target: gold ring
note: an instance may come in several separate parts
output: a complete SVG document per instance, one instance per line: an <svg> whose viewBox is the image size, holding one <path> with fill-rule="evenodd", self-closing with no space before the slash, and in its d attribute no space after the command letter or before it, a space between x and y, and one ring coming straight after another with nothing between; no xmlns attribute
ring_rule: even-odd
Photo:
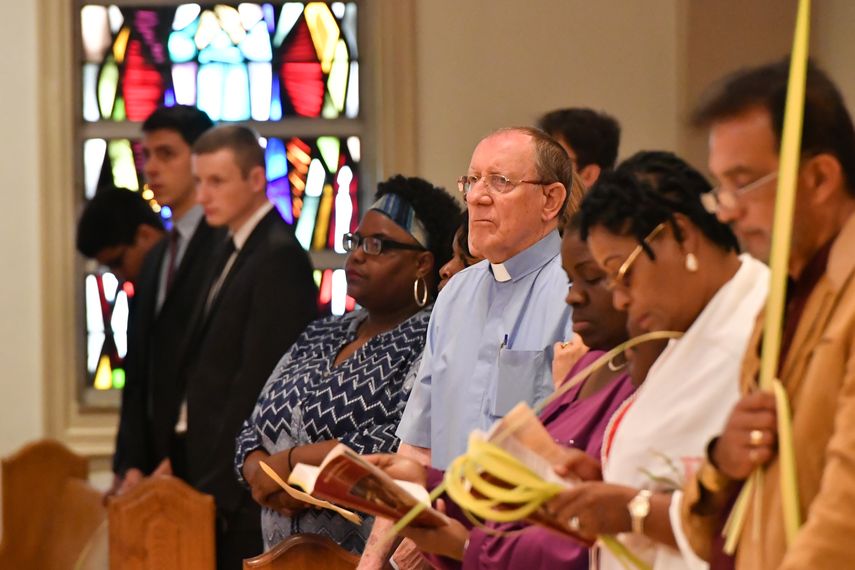
<svg viewBox="0 0 855 570"><path fill-rule="evenodd" d="M752 429L749 434L749 441L750 445L755 446L759 446L763 442L764 436L764 431L757 429Z"/></svg>
<svg viewBox="0 0 855 570"><path fill-rule="evenodd" d="M564 341L566 342L561 342L561 346L562 348L566 348L568 346L569 342L570 341Z"/></svg>

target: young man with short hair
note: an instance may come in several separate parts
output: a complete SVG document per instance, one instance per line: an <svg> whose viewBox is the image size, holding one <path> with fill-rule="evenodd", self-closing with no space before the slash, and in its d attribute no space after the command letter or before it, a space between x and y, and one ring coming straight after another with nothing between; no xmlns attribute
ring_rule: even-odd
<svg viewBox="0 0 855 570"><path fill-rule="evenodd" d="M118 278L133 282L137 282L145 256L164 235L164 227L160 218L137 193L123 188L106 188L99 191L86 205L78 223L76 245L79 252L88 258L94 259L114 272Z"/></svg>
<svg viewBox="0 0 855 570"><path fill-rule="evenodd" d="M599 112L586 108L566 108L552 111L542 116L538 121L538 126L559 142L569 155L586 188L590 188L598 178L600 173L614 168L618 153L621 131L618 121L604 112Z"/></svg>
<svg viewBox="0 0 855 570"><path fill-rule="evenodd" d="M196 488L215 497L218 518L217 539L218 568L241 568L241 560L261 553L260 509L246 489L237 482L233 469L236 436L244 420L250 415L262 388L278 361L317 314L317 293L308 256L296 240L291 229L267 199L264 153L254 132L243 126L226 126L207 131L194 145L192 159L197 199L209 224L227 229L228 236L215 252L216 259L209 283L202 296L188 354L191 358L183 374L186 406L186 436L182 436L184 418L179 418L175 429L186 444L185 478Z"/></svg>
<svg viewBox="0 0 855 570"><path fill-rule="evenodd" d="M147 187L161 206L171 209L171 229L152 249L142 265L135 300L135 331L129 343L126 382L122 395L122 407L113 466L116 476L112 492L125 492L157 469L159 474L172 472L168 459L173 451L173 427L181 399L177 390L179 369L194 308L204 286L210 263L210 252L221 235L206 223L201 208L195 204L195 190L191 169L191 146L199 136L214 125L205 113L191 106L159 107L143 123L143 170Z"/></svg>

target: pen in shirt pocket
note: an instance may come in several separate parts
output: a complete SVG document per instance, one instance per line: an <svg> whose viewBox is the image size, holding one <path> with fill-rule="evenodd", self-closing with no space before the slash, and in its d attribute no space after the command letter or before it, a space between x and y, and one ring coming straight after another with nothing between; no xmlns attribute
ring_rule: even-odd
<svg viewBox="0 0 855 570"><path fill-rule="evenodd" d="M509 348L509 335L505 333L502 343L500 344L500 348Z"/></svg>

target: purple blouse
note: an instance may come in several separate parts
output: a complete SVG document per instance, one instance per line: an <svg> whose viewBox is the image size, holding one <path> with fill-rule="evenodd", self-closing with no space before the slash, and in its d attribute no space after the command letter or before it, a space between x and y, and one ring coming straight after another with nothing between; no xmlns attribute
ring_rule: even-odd
<svg viewBox="0 0 855 570"><path fill-rule="evenodd" d="M468 548L462 563L430 555L431 562L442 568L485 569L494 570L520 568L531 570L536 568L581 570L588 568L588 549L565 535L537 526L520 523L488 523L489 528L504 531L523 531L510 536L493 536L478 528L471 528ZM585 382L579 384L546 406L539 416L547 430L560 444L581 449L598 459L608 421L623 401L635 391L628 374L624 373L592 395L580 400L578 396ZM591 351L580 359L567 375L569 379L604 353L598 351ZM467 526L472 525L446 496L449 514ZM428 475L428 485L432 488L440 483L443 472L431 469Z"/></svg>

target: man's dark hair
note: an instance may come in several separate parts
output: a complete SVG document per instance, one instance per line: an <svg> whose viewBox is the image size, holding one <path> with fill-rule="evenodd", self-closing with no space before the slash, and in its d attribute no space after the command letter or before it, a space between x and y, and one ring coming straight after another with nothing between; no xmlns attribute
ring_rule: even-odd
<svg viewBox="0 0 855 570"><path fill-rule="evenodd" d="M128 245L133 244L138 227L143 224L148 225L160 230L164 229L160 216L153 211L148 202L135 192L122 188L107 187L100 190L86 205L78 223L76 241L76 246L79 252L89 258L93 258L100 252L106 248L124 244Z"/></svg>
<svg viewBox="0 0 855 570"><path fill-rule="evenodd" d="M431 292L432 297L436 295L436 286L441 279L439 273L440 268L451 259L453 253L452 246L453 239L458 226L461 208L456 200L442 188L433 186L430 182L420 178L396 175L378 184L375 200L387 194L394 194L406 200L412 207L416 215L422 222L428 235L428 250L434 255L434 288Z"/></svg>
<svg viewBox="0 0 855 570"><path fill-rule="evenodd" d="M206 132L195 142L192 148L192 153L196 155L209 154L225 149L231 150L244 178L248 177L251 170L257 166L265 169L265 153L258 140L258 135L250 128L239 125L230 125L217 127Z"/></svg>
<svg viewBox="0 0 855 570"><path fill-rule="evenodd" d="M577 170L594 163L604 170L613 169L617 158L620 141L621 127L617 120L605 113L586 108L569 108L552 111L542 116L538 121L538 127L553 137L561 138L575 151Z"/></svg>
<svg viewBox="0 0 855 570"><path fill-rule="evenodd" d="M188 146L192 146L200 136L214 125L207 113L192 106L184 105L177 105L170 107L160 106L143 122L142 130L145 134L157 130L164 129L173 130L179 133Z"/></svg>
<svg viewBox="0 0 855 570"><path fill-rule="evenodd" d="M710 88L694 111L692 119L696 126L704 127L716 122L732 118L754 108L761 108L769 113L776 142L780 145L783 126L789 71L789 59L771 64L740 70L724 78ZM841 165L845 186L850 193L855 194L855 131L852 120L839 91L828 75L810 60L807 70L804 117L801 148L803 157L823 153L832 154Z"/></svg>
<svg viewBox="0 0 855 570"><path fill-rule="evenodd" d="M682 241L683 237L676 223L676 214L682 214L713 243L725 251L738 251L738 243L731 229L703 207L701 195L711 190L710 184L700 173L674 154L662 151L650 151L637 153L625 161L614 171L602 174L583 200L581 208L581 236L586 240L591 227L602 226L615 235L633 236L651 258L655 258L652 249L644 240L656 226L665 222L671 226L678 241Z"/></svg>

